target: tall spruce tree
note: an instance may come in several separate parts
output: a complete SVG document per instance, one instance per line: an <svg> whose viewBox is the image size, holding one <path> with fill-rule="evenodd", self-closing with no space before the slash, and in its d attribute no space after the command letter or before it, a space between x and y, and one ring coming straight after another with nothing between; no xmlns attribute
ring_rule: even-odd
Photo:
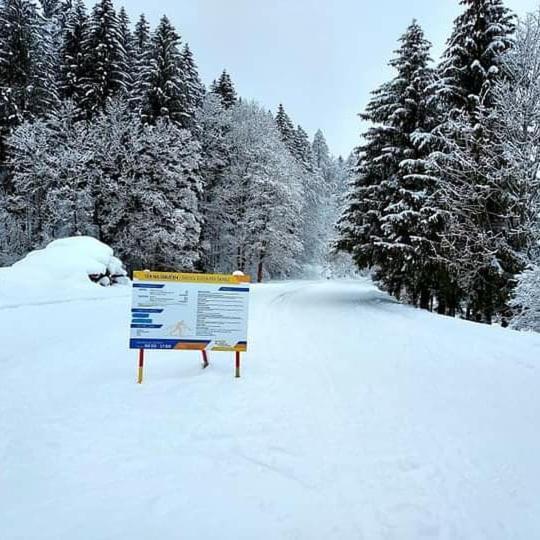
<svg viewBox="0 0 540 540"><path fill-rule="evenodd" d="M319 265L323 258L325 250L326 236L324 229L325 222L324 215L326 211L327 195L325 188L323 172L315 164L311 143L306 132L301 126L297 126L293 140L292 154L299 165L302 172L303 202L304 223L303 232L303 260L306 264Z"/></svg>
<svg viewBox="0 0 540 540"><path fill-rule="evenodd" d="M433 199L434 183L427 170L426 162L433 143L431 132L435 125L432 90L433 74L429 65L431 44L426 40L422 28L414 20L401 39L401 46L390 64L397 73L388 90L393 94L392 113L387 123L393 134L393 143L383 151L394 161L395 172L385 179L381 185L385 198L381 217L382 229L381 240L378 245L381 251L379 264L381 280L387 288L396 292L403 290L413 304L428 309L433 293L440 295L437 280L440 276L432 248L442 225L442 214Z"/></svg>
<svg viewBox="0 0 540 540"><path fill-rule="evenodd" d="M312 152L315 166L322 170L327 167L330 161L330 151L323 133L320 129L315 133L312 145Z"/></svg>
<svg viewBox="0 0 540 540"><path fill-rule="evenodd" d="M150 26L144 14L141 14L135 26L134 33L134 47L137 54L142 54L145 50L150 41Z"/></svg>
<svg viewBox="0 0 540 540"><path fill-rule="evenodd" d="M231 77L224 69L222 73L217 80L212 82L211 89L212 92L218 94L221 98L223 106L227 109L233 106L237 101L237 95Z"/></svg>
<svg viewBox="0 0 540 540"><path fill-rule="evenodd" d="M88 20L84 0L76 0L71 10L67 13L63 40L60 52L60 78L59 87L60 97L64 99L72 99L75 104L80 107L83 99L83 82L85 74L85 51L84 46L88 25Z"/></svg>
<svg viewBox="0 0 540 540"><path fill-rule="evenodd" d="M179 49L181 41L179 36L167 17L164 16L153 34L144 59L145 64L141 75L142 93L142 117L145 122L152 123L159 118L165 118L181 125L188 123L190 118L187 103L187 86L182 67L181 55Z"/></svg>
<svg viewBox="0 0 540 540"><path fill-rule="evenodd" d="M311 143L305 130L298 124L294 138L294 155L306 172L312 173L314 169L313 157Z"/></svg>
<svg viewBox="0 0 540 540"><path fill-rule="evenodd" d="M500 67L501 55L512 45L512 35L515 29L515 17L501 0L460 0L460 4L465 7L464 12L454 21L454 28L439 66L439 81L437 85L437 92L449 117L464 111L474 116L480 102L487 107L492 105L491 89L494 83L500 76Z"/></svg>
<svg viewBox="0 0 540 540"><path fill-rule="evenodd" d="M133 108L141 114L142 105L145 91L143 77L146 67L145 63L148 56L148 52L150 45L151 33L149 24L144 14L141 14L135 26L133 34L133 59L132 63L133 75L133 83L129 97L130 103Z"/></svg>
<svg viewBox="0 0 540 540"><path fill-rule="evenodd" d="M124 7L122 7L118 14L118 19L120 39L121 45L125 52L125 83L126 91L128 96L132 95L136 75L135 71L136 53L135 38L130 28L131 25L129 17Z"/></svg>
<svg viewBox="0 0 540 540"><path fill-rule="evenodd" d="M72 0L40 0L39 2L42 8L41 12L46 22L56 54L60 50L67 17L73 6Z"/></svg>
<svg viewBox="0 0 540 540"><path fill-rule="evenodd" d="M186 101L186 122L184 122L184 127L188 127L194 132L199 131L196 125L196 112L202 105L203 98L205 93L205 89L199 77L198 71L191 51L187 43L182 50L180 59L181 63L182 71L185 83Z"/></svg>
<svg viewBox="0 0 540 540"><path fill-rule="evenodd" d="M84 62L85 75L82 81L83 95L82 105L86 113L90 117L103 109L111 98L126 90L127 70L126 52L122 42L122 37L119 20L113 6L112 0L101 0L95 5L89 19L88 30L84 44L85 57Z"/></svg>
<svg viewBox="0 0 540 540"><path fill-rule="evenodd" d="M440 258L446 261L451 282L457 283L454 288L465 301L469 318L491 322L495 314L504 308L514 273L520 269L518 264L494 246L501 244L495 239L507 235L508 229L505 217L509 211L501 180L492 170L504 167L504 156L493 154L497 136L493 129L494 113L494 87L507 76L501 68L502 55L512 47L515 24L513 16L500 0L462 0L465 10L455 21L453 32L439 68L439 80L436 85L441 121L438 131L440 147L432 161L440 188L438 196L440 205L445 212L446 223L439 249Z"/></svg>
<svg viewBox="0 0 540 540"><path fill-rule="evenodd" d="M323 133L319 128L314 136L312 146L313 162L315 169L319 171L320 181L318 188L318 235L321 245L321 261L328 267L329 263L331 242L335 223L338 218L341 207L341 199L343 195L346 174L344 161L340 156L335 160L331 154Z"/></svg>
<svg viewBox="0 0 540 540"><path fill-rule="evenodd" d="M295 161L299 166L296 172L300 174L298 181L302 184L303 203L302 240L304 245L302 262L307 265L319 265L324 255L327 237L323 230L324 225L325 203L327 196L325 190L323 173L315 164L311 144L305 131L300 125L295 129L293 123L282 104L279 104L275 117L275 122L282 141Z"/></svg>
<svg viewBox="0 0 540 540"><path fill-rule="evenodd" d="M430 249L430 241L435 233L432 229L437 220L438 211L430 205L430 195L433 191L431 180L425 169L425 161L429 153L430 134L433 119L429 109L431 74L428 64L430 45L418 24L414 20L401 39L401 45L390 64L397 72L396 77L375 91L362 118L372 123L365 136L366 143L358 149L356 175L347 198L347 205L339 223L340 235L338 247L353 254L355 261L360 268L375 267L376 279L390 292L399 298L405 292L413 303L420 301L422 307L428 307L433 267Z"/></svg>
<svg viewBox="0 0 540 540"><path fill-rule="evenodd" d="M5 161L6 154L5 139L11 129L28 117L41 114L56 107L58 103L58 97L56 85L51 37L46 26L46 22L33 3L26 0L3 0L0 4L0 167Z"/></svg>
<svg viewBox="0 0 540 540"><path fill-rule="evenodd" d="M296 151L297 145L297 134L295 130L294 125L284 108L283 104L279 104L277 112L276 111L275 121L281 137L281 140L293 155Z"/></svg>

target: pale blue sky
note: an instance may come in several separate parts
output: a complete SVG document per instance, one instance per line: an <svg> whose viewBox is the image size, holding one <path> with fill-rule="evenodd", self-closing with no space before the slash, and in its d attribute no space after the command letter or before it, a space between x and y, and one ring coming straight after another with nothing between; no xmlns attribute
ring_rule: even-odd
<svg viewBox="0 0 540 540"><path fill-rule="evenodd" d="M195 56L203 81L208 84L224 67L229 71L240 94L246 98L252 98L274 111L281 101L294 121L300 124L312 135L319 126L326 135L332 152L345 155L359 142L361 124L357 116L369 99L369 92L386 79L390 72L385 66L396 46L396 41L413 18L417 18L434 46L434 57L439 55L450 32L453 20L461 11L457 0L162 0L115 0L117 7L123 4L133 21L143 11L154 25L165 12L176 26L183 39L189 42ZM507 0L506 4L520 14L536 9L540 0Z"/></svg>

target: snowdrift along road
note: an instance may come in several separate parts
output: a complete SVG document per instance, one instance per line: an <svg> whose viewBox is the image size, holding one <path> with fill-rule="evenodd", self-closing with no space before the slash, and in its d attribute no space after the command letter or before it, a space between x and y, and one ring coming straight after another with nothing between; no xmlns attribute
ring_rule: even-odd
<svg viewBox="0 0 540 540"><path fill-rule="evenodd" d="M197 352L148 352L145 384L136 386L136 352L128 350L130 290L115 289L95 299L0 309L2 348L0 352L0 536L3 540L238 539L524 539L540 538L540 431L540 337L448 319L399 305L365 281L275 283L253 287L250 323L250 349L243 363L243 379L234 380L232 354L213 354L211 368L202 372Z"/></svg>

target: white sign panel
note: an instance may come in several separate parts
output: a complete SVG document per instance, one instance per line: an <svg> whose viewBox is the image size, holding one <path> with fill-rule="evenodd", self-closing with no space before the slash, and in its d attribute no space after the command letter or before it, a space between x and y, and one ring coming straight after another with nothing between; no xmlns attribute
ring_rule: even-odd
<svg viewBox="0 0 540 540"><path fill-rule="evenodd" d="M152 272L135 272L133 282L130 349L170 349L232 351L246 351L249 292L249 277L232 275Z"/></svg>

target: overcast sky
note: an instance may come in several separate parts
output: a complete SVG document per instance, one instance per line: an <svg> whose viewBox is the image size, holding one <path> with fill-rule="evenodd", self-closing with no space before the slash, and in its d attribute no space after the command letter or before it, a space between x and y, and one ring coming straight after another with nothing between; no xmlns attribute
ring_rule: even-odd
<svg viewBox="0 0 540 540"><path fill-rule="evenodd" d="M357 115L369 100L369 92L386 79L390 72L385 66L396 46L396 41L414 17L421 23L434 46L434 57L439 55L450 32L453 19L461 12L458 0L154 0L115 0L117 7L124 5L133 22L142 11L154 25L165 12L173 22L184 40L190 43L203 80L207 84L226 67L242 97L254 99L274 111L281 101L295 123L301 124L311 135L319 128L323 130L332 151L345 157L358 142L361 126ZM540 0L507 0L506 4L520 14L536 9Z"/></svg>

